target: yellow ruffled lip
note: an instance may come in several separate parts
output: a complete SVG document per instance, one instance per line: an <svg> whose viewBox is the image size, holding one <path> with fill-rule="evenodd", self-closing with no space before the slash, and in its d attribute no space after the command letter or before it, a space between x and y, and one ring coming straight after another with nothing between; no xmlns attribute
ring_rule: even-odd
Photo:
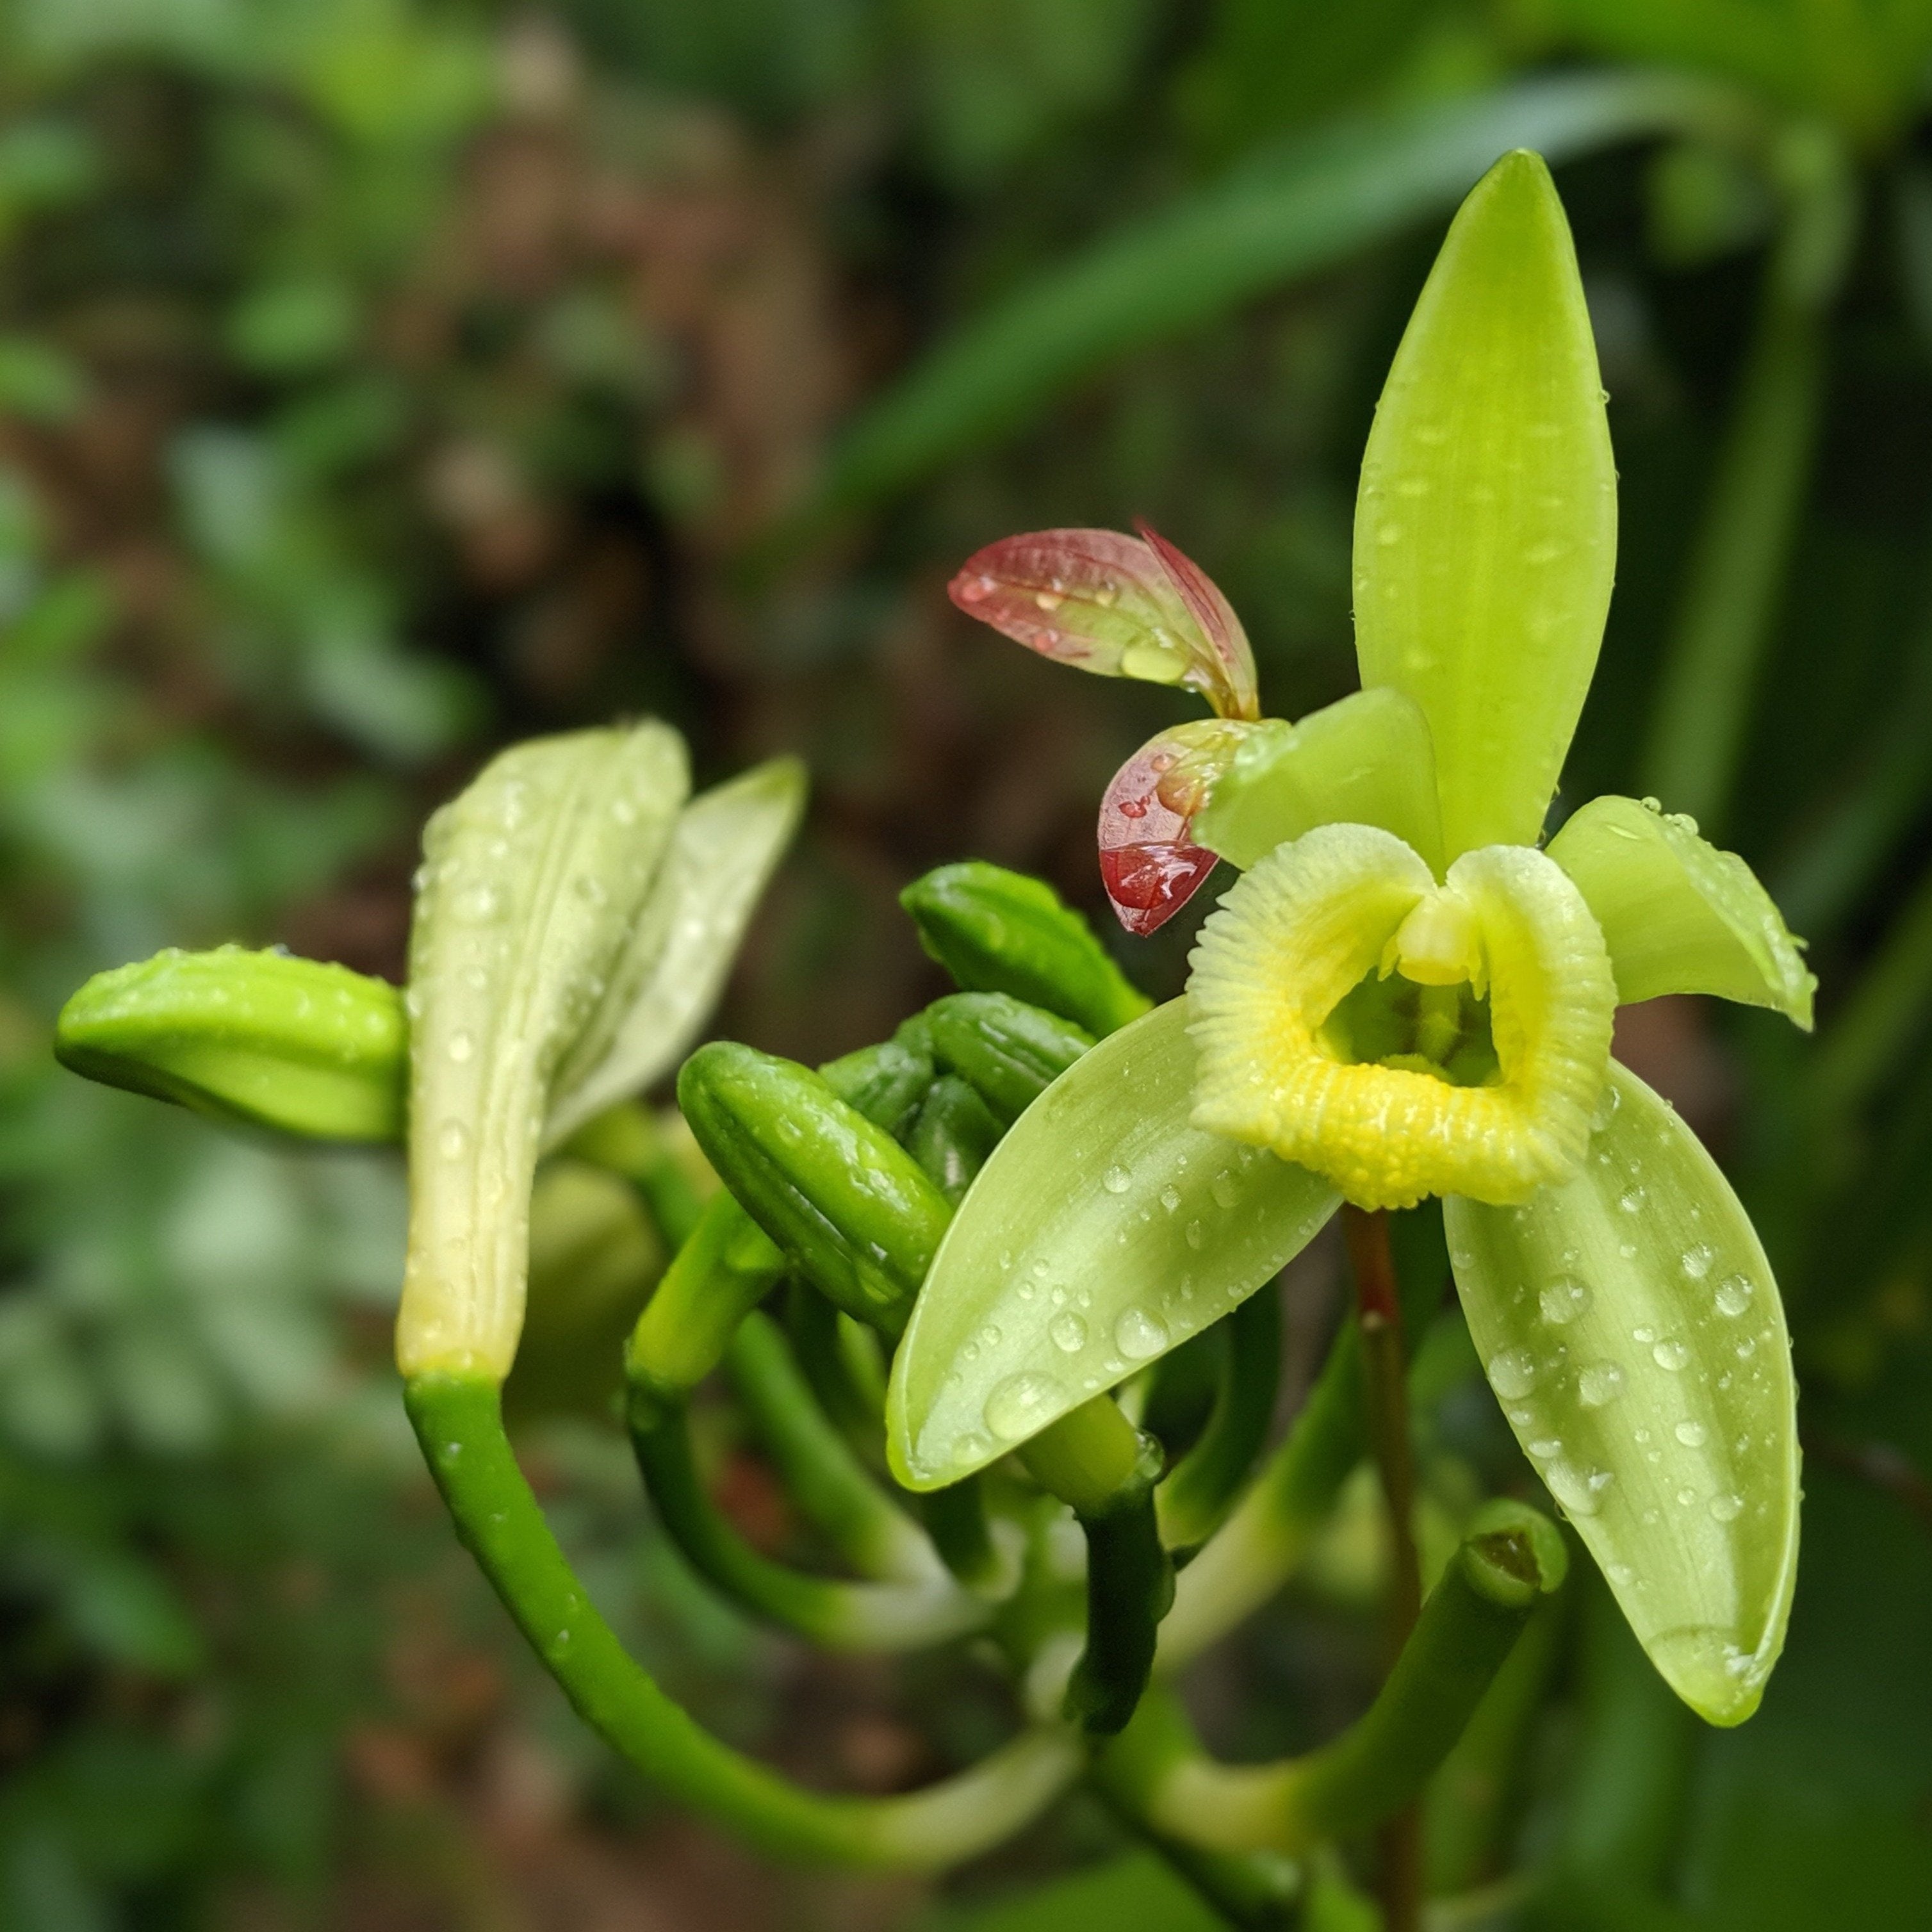
<svg viewBox="0 0 1932 1932"><path fill-rule="evenodd" d="M1608 1065L1616 986L1600 929L1576 889L1552 862L1532 848L1502 844L1464 854L1439 886L1420 856L1393 834L1364 825L1321 826L1261 860L1232 890L1203 928L1189 986L1198 1060L1193 1122L1322 1174L1359 1207L1403 1208L1435 1193L1511 1205L1574 1172L1582 1159ZM1381 998L1366 990L1393 970L1419 990L1416 999ZM1369 1026L1348 1024L1342 1010L1352 994L1373 1009Z"/></svg>

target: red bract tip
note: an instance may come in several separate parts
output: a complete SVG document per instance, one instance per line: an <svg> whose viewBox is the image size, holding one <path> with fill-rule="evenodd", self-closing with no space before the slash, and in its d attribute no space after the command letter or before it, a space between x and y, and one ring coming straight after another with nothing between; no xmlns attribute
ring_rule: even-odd
<svg viewBox="0 0 1932 1932"><path fill-rule="evenodd" d="M1156 930L1182 908L1204 883L1217 862L1216 854L1192 842L1188 830L1214 776L1232 758L1241 734L1240 727L1205 721L1173 728L1150 741L1118 770L1103 796L1096 830L1102 880L1118 917L1126 931L1142 937Z"/></svg>

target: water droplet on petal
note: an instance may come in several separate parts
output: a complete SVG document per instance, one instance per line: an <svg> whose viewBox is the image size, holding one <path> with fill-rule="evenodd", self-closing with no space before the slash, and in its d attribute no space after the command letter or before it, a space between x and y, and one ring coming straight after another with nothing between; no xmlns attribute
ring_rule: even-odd
<svg viewBox="0 0 1932 1932"><path fill-rule="evenodd" d="M1232 1208L1239 1198L1240 1192L1239 1184L1231 1173L1224 1171L1214 1178L1210 1184L1210 1193L1216 1204L1224 1208Z"/></svg>
<svg viewBox="0 0 1932 1932"><path fill-rule="evenodd" d="M1726 1316L1736 1317L1744 1314L1754 1295L1754 1284L1743 1274L1734 1274L1723 1279L1715 1292L1714 1299L1718 1311Z"/></svg>
<svg viewBox="0 0 1932 1932"><path fill-rule="evenodd" d="M438 1132L437 1145L439 1153L444 1160L452 1162L462 1158L470 1143L466 1130L461 1123L453 1119L445 1122Z"/></svg>
<svg viewBox="0 0 1932 1932"><path fill-rule="evenodd" d="M452 1062L460 1064L466 1063L472 1058L474 1048L472 1037L466 1031L458 1031L452 1036L448 1043L447 1050L448 1057Z"/></svg>
<svg viewBox="0 0 1932 1932"><path fill-rule="evenodd" d="M1552 1463L1543 1473L1544 1484L1558 1505L1572 1516L1594 1516L1600 1508L1603 1492L1610 1486L1612 1479L1610 1472L1586 1468L1561 1460Z"/></svg>
<svg viewBox="0 0 1932 1932"><path fill-rule="evenodd" d="M1701 1447L1707 1439L1707 1432L1704 1426L1695 1421L1688 1420L1677 1424L1673 1432L1677 1440L1685 1447L1693 1448Z"/></svg>
<svg viewBox="0 0 1932 1932"><path fill-rule="evenodd" d="M1734 1520L1742 1514L1744 1506L1742 1498L1734 1493L1724 1492L1714 1496L1708 1505L1708 1514L1718 1522L1729 1522Z"/></svg>
<svg viewBox="0 0 1932 1932"><path fill-rule="evenodd" d="M1543 1289L1539 1297L1539 1306L1545 1322L1561 1326L1572 1321L1587 1310L1592 1298L1587 1284L1572 1276L1561 1276Z"/></svg>
<svg viewBox="0 0 1932 1932"><path fill-rule="evenodd" d="M1526 1348L1504 1351L1492 1358L1487 1366L1488 1378L1498 1396L1505 1401L1518 1400L1530 1394L1538 1378L1535 1360Z"/></svg>
<svg viewBox="0 0 1932 1932"><path fill-rule="evenodd" d="M1102 1186L1108 1193L1118 1196L1126 1192L1130 1184L1130 1177L1126 1169L1117 1164L1108 1167L1102 1178Z"/></svg>
<svg viewBox="0 0 1932 1932"><path fill-rule="evenodd" d="M1158 1354L1169 1344L1169 1332L1164 1322L1136 1306L1130 1306L1118 1317L1114 1327L1114 1346L1121 1354L1130 1360L1144 1360Z"/></svg>
<svg viewBox="0 0 1932 1932"><path fill-rule="evenodd" d="M1667 1339L1657 1342L1652 1351L1653 1358L1659 1367L1672 1372L1681 1371L1689 1361L1690 1352L1687 1346L1681 1341Z"/></svg>
<svg viewBox="0 0 1932 1932"><path fill-rule="evenodd" d="M1178 1187L1171 1184L1162 1189L1160 1198L1163 1208L1170 1213L1177 1210L1182 1198L1180 1192Z"/></svg>
<svg viewBox="0 0 1932 1932"><path fill-rule="evenodd" d="M1076 1353L1085 1346L1088 1338L1088 1325L1081 1317L1069 1311L1055 1316L1049 1324L1048 1333L1055 1346L1067 1354Z"/></svg>
<svg viewBox="0 0 1932 1932"><path fill-rule="evenodd" d="M1064 1406L1065 1392L1061 1384L1052 1377L1030 1371L1010 1377L997 1384L986 1399L983 1416L988 1428L995 1438L1010 1442L1036 1432Z"/></svg>
<svg viewBox="0 0 1932 1932"><path fill-rule="evenodd" d="M1703 1279L1708 1274L1714 1256L1713 1250L1707 1244L1698 1244L1684 1251L1681 1258L1681 1265L1684 1273L1694 1280Z"/></svg>
<svg viewBox="0 0 1932 1932"><path fill-rule="evenodd" d="M1613 1361L1606 1360L1586 1366L1578 1375L1579 1400L1586 1408L1597 1408L1606 1406L1623 1394L1626 1380L1622 1366Z"/></svg>

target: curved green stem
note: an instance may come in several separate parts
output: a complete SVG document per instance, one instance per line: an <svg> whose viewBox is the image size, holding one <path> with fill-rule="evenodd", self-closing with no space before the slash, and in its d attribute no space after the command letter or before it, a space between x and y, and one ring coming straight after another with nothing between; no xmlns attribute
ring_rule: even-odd
<svg viewBox="0 0 1932 1932"><path fill-rule="evenodd" d="M828 1648L859 1652L903 1651L943 1642L986 1625L990 1611L984 1601L961 1590L935 1563L932 1573L912 1582L854 1582L808 1575L766 1558L746 1543L712 1502L694 1466L686 1405L682 1399L633 1382L626 1401L626 1418L639 1467L661 1521L681 1552L701 1575L728 1598Z"/></svg>
<svg viewBox="0 0 1932 1932"><path fill-rule="evenodd" d="M1087 1642L1068 1684L1066 1707L1091 1734L1108 1736L1120 1730L1130 1718L1151 1674L1159 1625L1173 1601L1174 1572L1158 1531L1153 1490L1159 1473L1159 1449L1133 1427L1109 1396L1096 1396L1063 1417L1024 1445L1022 1458L1036 1481L1073 1508L1087 1540Z"/></svg>
<svg viewBox="0 0 1932 1932"><path fill-rule="evenodd" d="M1425 1867L1432 1894L1462 1893L1501 1875L1497 1868L1516 1823L1528 1733L1558 1660L1564 1606L1552 1602L1536 1612L1431 1784L1425 1812Z"/></svg>
<svg viewBox="0 0 1932 1932"><path fill-rule="evenodd" d="M942 1490L926 1493L916 1498L926 1531L946 1568L968 1588L985 1597L1002 1598L1010 1594L1018 1577L1016 1565L994 1540L981 1476L975 1475Z"/></svg>
<svg viewBox="0 0 1932 1932"><path fill-rule="evenodd" d="M783 1322L801 1372L823 1412L869 1467L882 1470L885 1467L883 1378L875 1389L872 1377L862 1376L848 1343L838 1310L808 1283L794 1278L788 1288L783 1302Z"/></svg>
<svg viewBox="0 0 1932 1932"><path fill-rule="evenodd" d="M1712 830L1721 820L1730 795L1810 470L1820 412L1827 324L1842 278L1856 218L1855 186L1843 150L1828 130L1810 125L1790 130L1773 157L1786 194L1787 218L1764 274L1759 317L1688 568L1684 601L1666 653L1642 769L1644 785L1673 809L1687 812Z"/></svg>
<svg viewBox="0 0 1932 1932"><path fill-rule="evenodd" d="M781 1328L769 1317L755 1310L746 1316L726 1353L726 1371L792 1502L862 1575L877 1580L920 1583L940 1574L943 1568L930 1540L907 1511L888 1497L818 1406Z"/></svg>
<svg viewBox="0 0 1932 1932"><path fill-rule="evenodd" d="M1498 1501L1484 1507L1426 1605L1408 1642L1370 1710L1338 1739L1303 1757L1264 1766L1232 1767L1192 1756L1174 1759L1150 1783L1146 1814L1158 1828L1210 1850L1232 1852L1270 1850L1292 1856L1375 1825L1409 1804L1454 1744L1512 1648L1528 1616L1560 1586L1568 1562L1562 1537L1546 1519L1522 1504Z"/></svg>
<svg viewBox="0 0 1932 1932"><path fill-rule="evenodd" d="M1180 1460L1156 1492L1156 1509L1163 1540L1176 1552L1191 1551L1203 1544L1225 1519L1265 1444L1280 1382L1282 1318L1280 1294L1271 1284L1246 1299L1216 1329L1224 1350L1220 1383L1210 1418L1198 1440Z"/></svg>
<svg viewBox="0 0 1932 1932"><path fill-rule="evenodd" d="M1210 1851L1154 1825L1147 1810L1154 1793L1180 1766L1203 1756L1203 1748L1180 1699L1163 1686L1150 1687L1126 1729L1096 1753L1088 1776L1090 1786L1117 1817L1166 1858L1220 1915L1242 1932L1275 1932L1297 1923L1306 1878L1300 1864L1269 1852L1237 1853Z"/></svg>
<svg viewBox="0 0 1932 1932"><path fill-rule="evenodd" d="M626 1372L629 1379L672 1394L687 1393L717 1367L744 1318L768 1293L784 1271L783 1257L728 1191L721 1188L706 1205L634 1325L625 1351Z"/></svg>
<svg viewBox="0 0 1932 1932"><path fill-rule="evenodd" d="M1030 1730L968 1770L918 1792L884 1799L831 1796L807 1791L710 1737L630 1658L584 1592L518 1466L502 1428L498 1388L482 1378L428 1374L410 1382L405 1398L432 1474L462 1537L519 1627L584 1720L672 1798L718 1820L766 1855L856 1865L934 1868L976 1856L1008 1838L1051 1802L1078 1771L1080 1753L1070 1736L1055 1727Z"/></svg>
<svg viewBox="0 0 1932 1932"><path fill-rule="evenodd" d="M1358 1328L1352 1320L1338 1334L1325 1364L1288 1435L1222 1527L1177 1576L1174 1604L1161 1629L1157 1666L1163 1673L1178 1670L1259 1607L1285 1582L1333 1509L1337 1493L1364 1454L1364 1396Z"/></svg>

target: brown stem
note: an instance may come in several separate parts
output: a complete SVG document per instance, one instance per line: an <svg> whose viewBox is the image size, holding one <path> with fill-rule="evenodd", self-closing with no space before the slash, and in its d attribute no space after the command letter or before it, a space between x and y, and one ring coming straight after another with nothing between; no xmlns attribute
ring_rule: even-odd
<svg viewBox="0 0 1932 1932"><path fill-rule="evenodd" d="M1390 1528L1394 1567L1388 1606L1388 1651L1391 1660L1399 1654L1419 1616L1421 1601L1420 1565L1413 1529L1415 1483L1407 1396L1405 1348L1399 1297L1385 1214L1345 1205L1342 1210L1344 1234L1355 1280L1369 1436L1384 1492ZM1379 1833L1381 1889L1386 1932L1414 1932L1419 1922L1422 1878L1420 1814L1413 1804L1393 1816Z"/></svg>

